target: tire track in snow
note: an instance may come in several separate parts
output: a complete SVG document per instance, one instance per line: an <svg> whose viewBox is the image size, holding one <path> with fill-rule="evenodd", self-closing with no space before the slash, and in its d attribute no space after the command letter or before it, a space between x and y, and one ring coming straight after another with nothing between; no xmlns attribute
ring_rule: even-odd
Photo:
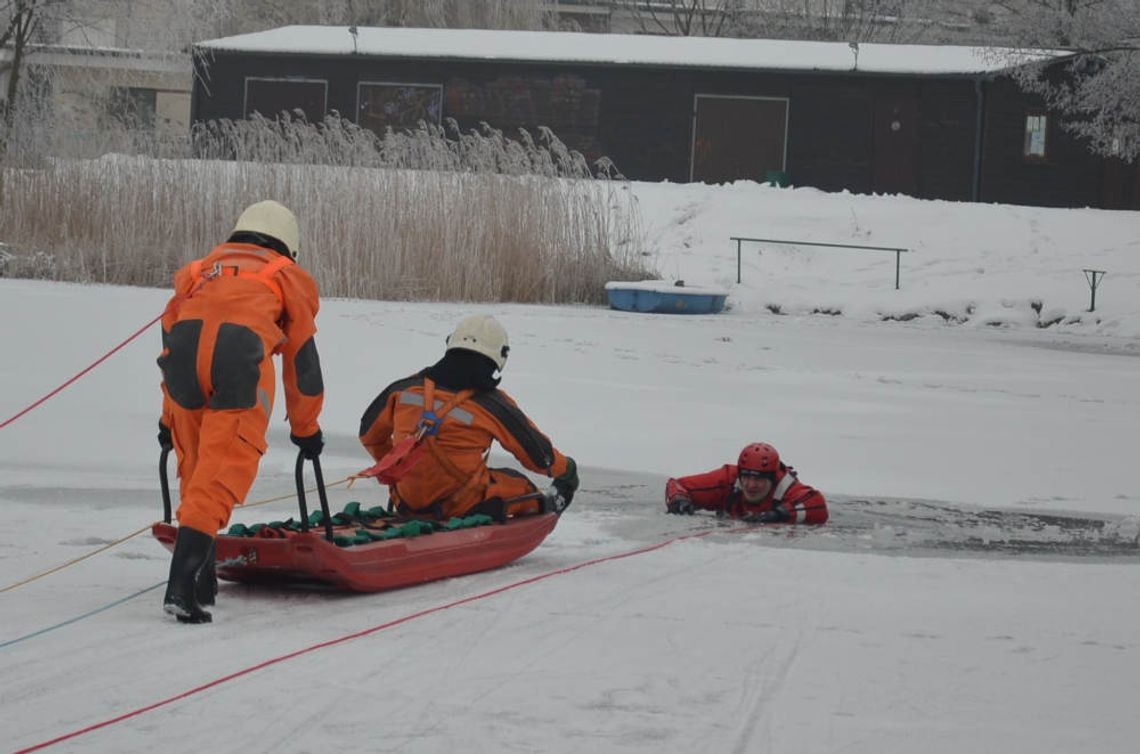
<svg viewBox="0 0 1140 754"><path fill-rule="evenodd" d="M770 740L771 706L780 693L799 654L803 633L802 627L788 646L779 645L774 653L765 649L760 657L748 663L741 691L737 717L741 722L736 731L736 738L730 750L735 754L749 754L758 750L752 743L761 730ZM771 740L761 750L771 751Z"/></svg>

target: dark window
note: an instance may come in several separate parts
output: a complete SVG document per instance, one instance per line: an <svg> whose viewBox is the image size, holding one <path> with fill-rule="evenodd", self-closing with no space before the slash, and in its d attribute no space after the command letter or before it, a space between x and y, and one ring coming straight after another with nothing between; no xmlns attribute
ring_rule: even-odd
<svg viewBox="0 0 1140 754"><path fill-rule="evenodd" d="M157 92L153 89L126 87L112 87L108 103L108 115L128 128L150 130L154 128L155 121Z"/></svg>
<svg viewBox="0 0 1140 754"><path fill-rule="evenodd" d="M1132 148L1135 140L1134 135L1122 126L1115 129L1110 143L1109 156L1115 158L1124 159L1127 155L1132 153Z"/></svg>
<svg viewBox="0 0 1140 754"><path fill-rule="evenodd" d="M442 102L442 85L374 82L361 82L358 86L358 125L383 136L388 126L397 131L415 129L420 122L437 125L441 122Z"/></svg>
<svg viewBox="0 0 1140 754"><path fill-rule="evenodd" d="M327 81L321 80L246 78L246 86L244 116L249 118L255 111L268 118L276 118L283 112L287 112L291 116L296 116L298 110L311 124L322 121L326 113Z"/></svg>
<svg viewBox="0 0 1140 754"><path fill-rule="evenodd" d="M1042 160L1046 158L1047 152L1048 116L1041 113L1031 113L1026 116L1023 149L1023 157L1028 160Z"/></svg>

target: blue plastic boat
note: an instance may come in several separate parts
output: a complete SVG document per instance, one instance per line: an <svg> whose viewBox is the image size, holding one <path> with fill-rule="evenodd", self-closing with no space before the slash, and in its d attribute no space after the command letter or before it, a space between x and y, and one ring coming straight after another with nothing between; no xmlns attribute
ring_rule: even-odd
<svg viewBox="0 0 1140 754"><path fill-rule="evenodd" d="M724 308L728 292L721 289L702 287L691 287L663 280L632 282L608 282L605 286L610 307L617 310L650 313L701 314L719 313Z"/></svg>

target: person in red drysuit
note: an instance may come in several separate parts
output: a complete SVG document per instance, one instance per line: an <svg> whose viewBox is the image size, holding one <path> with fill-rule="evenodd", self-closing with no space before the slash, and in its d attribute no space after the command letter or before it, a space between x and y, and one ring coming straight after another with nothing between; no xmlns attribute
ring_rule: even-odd
<svg viewBox="0 0 1140 754"><path fill-rule="evenodd" d="M824 496L817 490L799 481L793 468L784 464L775 448L767 443L753 443L743 448L736 465L727 464L715 470L704 473L669 479L666 486L666 511L675 514L692 514L698 509L714 510L719 514L754 523L785 523L824 524L828 519L828 510Z"/></svg>

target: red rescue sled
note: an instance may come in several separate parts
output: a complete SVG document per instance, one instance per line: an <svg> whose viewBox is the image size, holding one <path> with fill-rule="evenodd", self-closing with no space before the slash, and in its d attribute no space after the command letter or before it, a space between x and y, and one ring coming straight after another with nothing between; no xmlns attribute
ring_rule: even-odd
<svg viewBox="0 0 1140 754"><path fill-rule="evenodd" d="M552 532L566 503L559 497L540 496L544 510L540 513L508 519L504 522L341 547L333 543L334 533L352 531L355 526L334 527L329 512L319 463L314 458L314 467L325 523L321 529L288 532L286 537L272 538L221 535L216 536L216 569L218 578L236 582L278 584L314 584L361 592L372 592L403 587L502 567L530 553ZM165 521L152 525L152 535L169 550L173 551L178 527L172 524L164 451L160 469L163 490ZM303 456L298 456L296 471L301 521L308 521L302 479Z"/></svg>
<svg viewBox="0 0 1140 754"><path fill-rule="evenodd" d="M218 578L249 583L318 583L353 591L372 592L414 585L501 567L530 553L552 532L559 516L551 512L511 519L506 522L345 547L335 545L315 530L295 533L280 539L219 535L216 539L216 566ZM167 523L155 523L152 528L153 536L173 552L178 527Z"/></svg>

